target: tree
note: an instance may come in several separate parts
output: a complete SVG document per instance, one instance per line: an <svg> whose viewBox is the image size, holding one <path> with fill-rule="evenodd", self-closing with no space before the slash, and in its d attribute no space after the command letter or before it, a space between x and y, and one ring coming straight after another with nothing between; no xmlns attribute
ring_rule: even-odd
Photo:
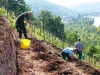
<svg viewBox="0 0 100 75"><path fill-rule="evenodd" d="M1 0L0 3L0 7L4 7L7 11L8 12L15 12L16 15L18 15L22 13L23 12L30 10L29 6L27 4L26 6L25 0Z"/></svg>
<svg viewBox="0 0 100 75"><path fill-rule="evenodd" d="M93 53L93 57L95 58L95 60L100 62L100 54L99 53L95 53L94 55Z"/></svg>
<svg viewBox="0 0 100 75"><path fill-rule="evenodd" d="M70 47L71 45L74 46L74 44L76 41L78 37L76 33L74 32L69 32L66 37L67 38L67 42L69 45Z"/></svg>
<svg viewBox="0 0 100 75"><path fill-rule="evenodd" d="M94 44L91 44L88 48L88 55L90 56L94 56L92 55L98 52L98 51Z"/></svg>
<svg viewBox="0 0 100 75"><path fill-rule="evenodd" d="M52 18L53 16L50 11L46 10L42 10L38 16L39 20L42 21L43 25L43 34L44 32L44 28L45 30L47 26L46 26L49 18Z"/></svg>
<svg viewBox="0 0 100 75"><path fill-rule="evenodd" d="M41 20L43 24L43 32L44 34L44 29L48 31L57 37L61 39L61 40L65 38L64 25L61 21L61 20L60 16L51 15L53 14L49 11L47 10L42 10L38 16L39 20Z"/></svg>
<svg viewBox="0 0 100 75"><path fill-rule="evenodd" d="M47 26L48 26L51 33L62 40L65 39L64 24L61 22L61 18L58 16L56 16L56 17L48 22ZM51 21L52 21L52 22L51 23Z"/></svg>

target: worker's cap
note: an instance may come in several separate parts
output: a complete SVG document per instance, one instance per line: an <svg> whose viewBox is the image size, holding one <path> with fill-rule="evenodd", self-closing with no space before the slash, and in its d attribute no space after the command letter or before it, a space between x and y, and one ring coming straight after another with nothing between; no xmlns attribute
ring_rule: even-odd
<svg viewBox="0 0 100 75"><path fill-rule="evenodd" d="M30 16L34 13L32 11L28 11L28 15Z"/></svg>
<svg viewBox="0 0 100 75"><path fill-rule="evenodd" d="M79 40L80 40L80 38L76 39Z"/></svg>
<svg viewBox="0 0 100 75"><path fill-rule="evenodd" d="M32 11L28 11L28 13L32 13Z"/></svg>

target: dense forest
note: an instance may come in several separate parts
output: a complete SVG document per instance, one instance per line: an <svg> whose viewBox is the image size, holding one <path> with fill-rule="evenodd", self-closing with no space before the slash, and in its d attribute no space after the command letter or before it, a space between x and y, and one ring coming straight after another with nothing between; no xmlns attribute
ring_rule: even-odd
<svg viewBox="0 0 100 75"><path fill-rule="evenodd" d="M85 51L88 55L93 56L95 56L96 60L100 61L100 35L99 37L100 33L100 27L97 27L93 26L94 20L94 19L88 17L84 17L83 15L76 13L76 15L68 17L67 18L69 19L65 20L64 19L63 17L58 14L57 15L52 13L50 10L46 10L49 9L50 8L45 7L43 8L48 8L46 9L41 9L41 11L39 10L36 11L40 13L36 15L38 16L36 16L32 15L34 16L30 19L33 20L35 24L38 28L42 26L43 28L43 30L45 30L62 40L69 44L73 47L75 42L76 42L78 37L80 37L82 42L83 42L85 47ZM11 15L13 14L7 14L10 15L16 19L16 17L20 14L24 12L29 11L31 10L35 12L34 10L38 8L36 8L32 9L29 5L26 4L25 0L1 0L0 3L0 16L3 16L6 9L8 13L14 13L14 16ZM53 6L51 7L57 9L55 8L57 7ZM69 12L67 9L67 16ZM34 3L36 4L35 6L39 4ZM14 27L14 23L13 21L13 25ZM9 20L12 21L12 19ZM42 3L40 3L41 4L42 6ZM64 8L59 8L62 9ZM34 7L34 4L33 5ZM56 13L56 10L55 11ZM62 11L63 13L63 10Z"/></svg>

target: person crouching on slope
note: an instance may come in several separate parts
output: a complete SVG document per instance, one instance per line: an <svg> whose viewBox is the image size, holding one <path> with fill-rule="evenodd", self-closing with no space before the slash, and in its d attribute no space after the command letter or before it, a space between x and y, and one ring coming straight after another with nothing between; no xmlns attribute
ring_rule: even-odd
<svg viewBox="0 0 100 75"><path fill-rule="evenodd" d="M73 54L73 53L77 53L78 49L77 48L73 48L67 47L68 48L64 48L61 52L61 54L64 60L66 59L66 56L69 62L71 61L74 61L74 57L75 58Z"/></svg>

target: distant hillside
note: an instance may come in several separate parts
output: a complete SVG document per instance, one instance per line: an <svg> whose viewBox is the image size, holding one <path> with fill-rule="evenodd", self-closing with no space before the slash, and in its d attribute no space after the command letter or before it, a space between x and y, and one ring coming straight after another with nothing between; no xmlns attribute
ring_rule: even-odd
<svg viewBox="0 0 100 75"><path fill-rule="evenodd" d="M69 8L77 11L85 13L86 12L90 13L91 12L100 12L100 2L92 2L88 3L85 3L74 6L70 7Z"/></svg>
<svg viewBox="0 0 100 75"><path fill-rule="evenodd" d="M52 14L58 15L61 16L71 16L76 14L77 12L74 11L68 8L55 4L54 4L50 2L48 2L44 0L30 0L26 1L26 3L27 4L32 7L33 11L34 11L34 15L38 15L39 14L41 10L48 10L52 12Z"/></svg>

